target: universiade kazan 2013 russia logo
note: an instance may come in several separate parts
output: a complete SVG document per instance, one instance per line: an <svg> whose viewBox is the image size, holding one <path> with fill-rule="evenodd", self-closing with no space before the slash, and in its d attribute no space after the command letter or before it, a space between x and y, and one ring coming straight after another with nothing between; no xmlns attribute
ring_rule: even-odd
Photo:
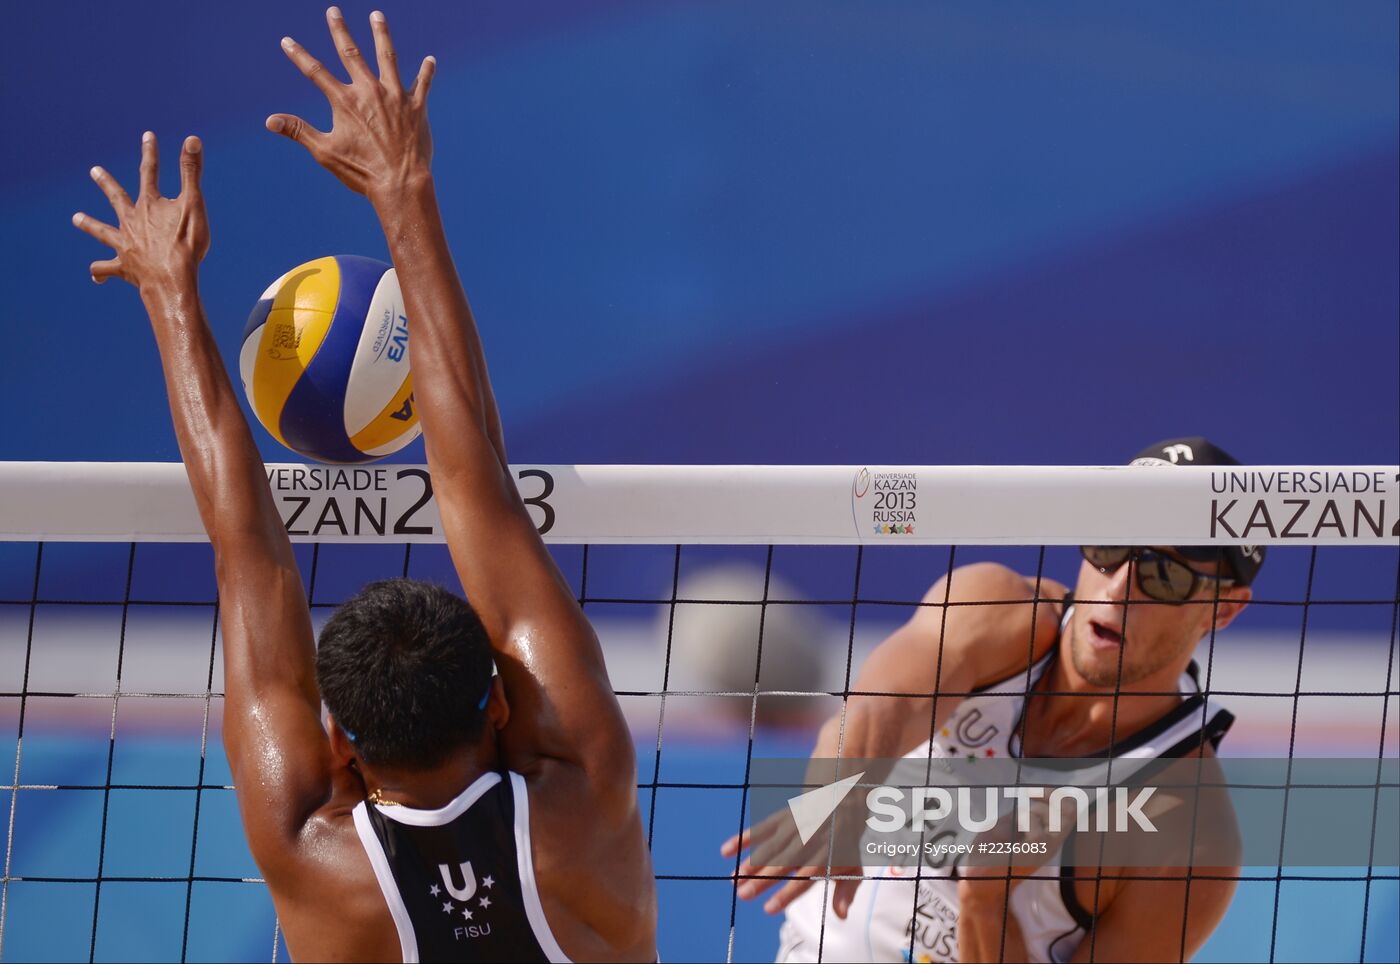
<svg viewBox="0 0 1400 964"><path fill-rule="evenodd" d="M915 534L918 506L918 477L914 472L873 472L863 467L854 476L851 489L853 521L858 533L882 536Z"/></svg>

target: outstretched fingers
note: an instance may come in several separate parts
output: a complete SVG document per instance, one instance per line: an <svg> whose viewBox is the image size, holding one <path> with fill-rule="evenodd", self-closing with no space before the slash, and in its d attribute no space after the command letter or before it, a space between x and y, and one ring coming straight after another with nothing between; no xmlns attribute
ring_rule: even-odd
<svg viewBox="0 0 1400 964"><path fill-rule="evenodd" d="M785 884L764 903L763 909L766 914L774 915L783 911L795 900L810 889L826 871L824 867L810 865L793 870L789 868L786 875L795 878L787 880ZM844 911L839 915L844 918Z"/></svg>
<svg viewBox="0 0 1400 964"><path fill-rule="evenodd" d="M101 284L113 277L120 277L123 267L120 258L96 261L90 264L90 276L95 283Z"/></svg>
<svg viewBox="0 0 1400 964"><path fill-rule="evenodd" d="M423 61L413 87L411 95L415 104L422 105L426 100L436 69L436 58L430 54Z"/></svg>
<svg viewBox="0 0 1400 964"><path fill-rule="evenodd" d="M375 10L369 15L375 48L380 81L391 93L401 93L403 89L398 71L396 51L393 46L386 18L381 11Z"/></svg>
<svg viewBox="0 0 1400 964"><path fill-rule="evenodd" d="M746 859L740 865L735 875L737 896L744 900L752 900L777 885L781 884L799 869L792 866L756 866Z"/></svg>
<svg viewBox="0 0 1400 964"><path fill-rule="evenodd" d="M745 828L742 833L732 836L721 845L720 852L722 856L731 857L736 855L742 850L748 849L751 843L752 833L751 828Z"/></svg>
<svg viewBox="0 0 1400 964"><path fill-rule="evenodd" d="M102 167L93 167L89 173L107 197L117 215L116 226L78 211L71 217L74 226L96 240L115 249L115 257L93 261L88 268L93 281L99 284L117 276L141 288L143 280L167 279L175 269L195 268L209 248L209 231L200 189L202 146L197 136L186 137L179 158L181 189L177 198L161 198L159 187L159 151L156 136L148 130L143 134L139 172L140 193L135 204L117 181Z"/></svg>
<svg viewBox="0 0 1400 964"><path fill-rule="evenodd" d="M363 80L373 80L372 75L357 45L346 24L342 13L338 7L332 6L327 9L326 19L341 61L348 73L352 82Z"/></svg>
<svg viewBox="0 0 1400 964"><path fill-rule="evenodd" d="M201 140L196 136L190 135L184 141L180 162L181 178L181 197L187 200L196 201L201 200L201 188L200 183L203 156Z"/></svg>
<svg viewBox="0 0 1400 964"><path fill-rule="evenodd" d="M127 193L110 173L100 166L95 166L90 171L90 175L109 201L113 208L120 216L132 208L132 201Z"/></svg>
<svg viewBox="0 0 1400 964"><path fill-rule="evenodd" d="M832 907L837 917L843 920L847 917L856 892L862 881L858 879L840 879L832 881Z"/></svg>
<svg viewBox="0 0 1400 964"><path fill-rule="evenodd" d="M147 130L142 137L141 159L139 170L139 196L151 198L159 197L158 174L158 148L154 132Z"/></svg>
<svg viewBox="0 0 1400 964"><path fill-rule="evenodd" d="M303 145L315 154L322 138L326 135L298 116L287 114L273 114L266 119L265 125L268 130L286 137Z"/></svg>
<svg viewBox="0 0 1400 964"><path fill-rule="evenodd" d="M96 240L111 247L116 248L120 235L117 228L81 212L73 214L72 221L74 226Z"/></svg>
<svg viewBox="0 0 1400 964"><path fill-rule="evenodd" d="M847 917L856 892L863 878L860 868L829 868L819 865L808 865L786 873L791 878L765 902L763 909L766 914L772 915L785 911L789 905L823 880L829 882L832 908L837 917L843 920Z"/></svg>
<svg viewBox="0 0 1400 964"><path fill-rule="evenodd" d="M313 82L333 103L339 95L343 85L329 74L323 65L302 46L289 36L282 38L281 46L287 56L307 78Z"/></svg>

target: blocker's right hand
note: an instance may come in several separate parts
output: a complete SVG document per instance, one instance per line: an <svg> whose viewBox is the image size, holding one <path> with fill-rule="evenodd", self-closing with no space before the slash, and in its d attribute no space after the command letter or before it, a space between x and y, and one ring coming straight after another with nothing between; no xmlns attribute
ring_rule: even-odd
<svg viewBox="0 0 1400 964"><path fill-rule="evenodd" d="M377 79L366 63L337 6L327 9L326 20L351 83L343 84L302 46L290 37L282 38L282 48L290 60L325 94L332 108L332 130L324 133L293 114L272 114L266 121L267 128L305 146L314 159L355 192L365 195L373 202L429 176L432 148L426 101L436 66L435 57L425 57L412 88L405 91L399 77L396 55L384 15L376 10L370 17L379 71Z"/></svg>
<svg viewBox="0 0 1400 964"><path fill-rule="evenodd" d="M117 217L117 227L80 212L72 216L74 226L116 251L116 257L90 264L91 279L100 284L112 277L122 277L140 290L163 283L188 281L210 247L210 233L201 190L202 148L199 138L191 136L185 139L180 159L181 191L177 198L161 197L158 185L158 150L155 135L148 130L143 136L138 199L134 201L110 173L100 166L91 168L91 176L105 194Z"/></svg>

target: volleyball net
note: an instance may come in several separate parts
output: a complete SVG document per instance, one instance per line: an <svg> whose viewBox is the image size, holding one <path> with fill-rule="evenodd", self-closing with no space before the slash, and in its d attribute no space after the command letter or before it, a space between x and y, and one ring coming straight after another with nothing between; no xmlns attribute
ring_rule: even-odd
<svg viewBox="0 0 1400 964"><path fill-rule="evenodd" d="M1201 689L1236 717L1222 757L1373 760L1369 831L1374 842L1400 789L1387 769L1400 754L1400 470L1393 466L1111 467L686 466L529 466L512 468L528 510L601 638L612 681L638 745L638 797L658 879L663 959L773 959L777 925L736 896L736 861L718 856L718 844L756 818L756 761L804 758L822 721L845 714L865 655L918 608L932 583L971 562L1001 561L1033 582L1075 584L1083 546L1267 546L1250 606L1227 631L1207 634L1197 653ZM223 682L213 561L180 463L0 463L0 818L6 822L0 913L0 958L203 960L285 956L266 891L246 850L221 741ZM426 467L268 465L268 478L298 555L315 624L371 579L408 575L457 587ZM1202 960L1393 959L1400 953L1397 868L1370 858L1328 867L1291 863L1280 844L1278 860L1241 870L1233 904Z"/></svg>

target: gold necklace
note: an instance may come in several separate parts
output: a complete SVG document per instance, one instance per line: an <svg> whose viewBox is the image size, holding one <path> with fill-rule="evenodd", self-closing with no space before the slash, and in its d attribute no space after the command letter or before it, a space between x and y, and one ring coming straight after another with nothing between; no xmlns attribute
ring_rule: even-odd
<svg viewBox="0 0 1400 964"><path fill-rule="evenodd" d="M400 806L401 804L397 801L386 799L382 794L382 788L377 788L370 791L367 796L368 801L380 806Z"/></svg>

